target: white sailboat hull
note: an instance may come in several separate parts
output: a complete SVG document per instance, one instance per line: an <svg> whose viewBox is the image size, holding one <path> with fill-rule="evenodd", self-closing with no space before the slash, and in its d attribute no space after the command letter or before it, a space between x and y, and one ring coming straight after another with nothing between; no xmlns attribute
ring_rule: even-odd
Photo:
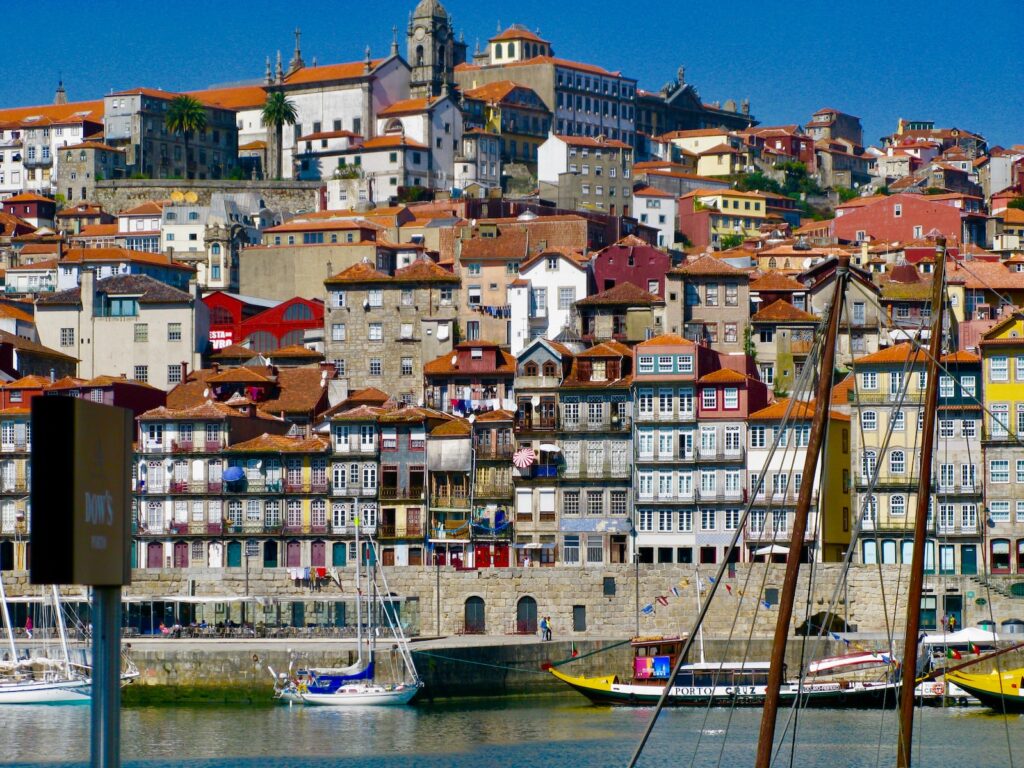
<svg viewBox="0 0 1024 768"><path fill-rule="evenodd" d="M91 697L91 681L83 679L73 680L39 681L31 681L0 683L0 705L53 704L87 703Z"/></svg>
<svg viewBox="0 0 1024 768"><path fill-rule="evenodd" d="M324 694L317 694L305 693L301 694L301 700L306 704L317 706L342 707L383 706L398 706L408 704L419 691L419 685L404 685L393 688L377 685L359 685L357 686L344 686L334 693Z"/></svg>

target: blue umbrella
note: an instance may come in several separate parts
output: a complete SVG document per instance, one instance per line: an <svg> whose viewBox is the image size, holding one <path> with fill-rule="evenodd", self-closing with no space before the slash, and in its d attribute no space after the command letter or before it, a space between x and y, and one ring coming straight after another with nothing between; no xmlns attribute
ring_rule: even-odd
<svg viewBox="0 0 1024 768"><path fill-rule="evenodd" d="M228 482L234 482L242 480L245 476L244 468L237 466L233 466L226 469L223 474L223 479Z"/></svg>

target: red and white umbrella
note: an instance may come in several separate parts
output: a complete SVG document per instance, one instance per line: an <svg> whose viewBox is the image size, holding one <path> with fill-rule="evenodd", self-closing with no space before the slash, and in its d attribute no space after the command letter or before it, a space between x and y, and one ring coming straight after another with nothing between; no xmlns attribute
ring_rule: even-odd
<svg viewBox="0 0 1024 768"><path fill-rule="evenodd" d="M536 459L536 452L530 447L524 447L517 450L513 455L512 460L514 465L520 469L524 469L532 465Z"/></svg>

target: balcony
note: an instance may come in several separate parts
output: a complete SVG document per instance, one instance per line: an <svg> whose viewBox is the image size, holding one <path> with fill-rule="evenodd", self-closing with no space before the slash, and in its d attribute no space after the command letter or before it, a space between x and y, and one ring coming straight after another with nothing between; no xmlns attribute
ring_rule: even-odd
<svg viewBox="0 0 1024 768"><path fill-rule="evenodd" d="M629 432L632 426L632 420L628 417L624 418L614 417L609 419L605 419L598 421L581 421L573 422L563 421L563 430L571 432Z"/></svg>
<svg viewBox="0 0 1024 768"><path fill-rule="evenodd" d="M383 539L392 539L421 538L424 534L423 526L418 524L400 526L389 523L383 523L378 526L377 531L378 538Z"/></svg>
<svg viewBox="0 0 1024 768"><path fill-rule="evenodd" d="M194 445L192 441L176 441L172 440L171 445L171 451L174 453L190 453L194 451Z"/></svg>
<svg viewBox="0 0 1024 768"><path fill-rule="evenodd" d="M0 493L7 494L20 494L27 493L29 489L27 483L23 480L16 480L16 482L6 483L0 489Z"/></svg>
<svg viewBox="0 0 1024 768"><path fill-rule="evenodd" d="M209 453L216 453L221 451L224 446L218 441L206 441L203 445L204 452Z"/></svg>
<svg viewBox="0 0 1024 768"><path fill-rule="evenodd" d="M979 528L977 524L944 525L938 524L936 525L928 526L934 531L937 536L966 536L977 537L979 532Z"/></svg>
<svg viewBox="0 0 1024 768"><path fill-rule="evenodd" d="M794 506L797 502L798 494L797 490L790 489L783 493L760 493L754 498L753 507L769 507L776 508L782 506ZM819 493L817 489L812 492L811 499L811 503L812 507L818 503ZM744 501L746 498L746 492L744 492Z"/></svg>
<svg viewBox="0 0 1024 768"><path fill-rule="evenodd" d="M862 387L856 390L856 398L851 398L851 402L855 404L890 404L894 405L900 400L899 393L865 391ZM923 401L923 392L913 393L907 392L903 399L902 406L920 405Z"/></svg>
<svg viewBox="0 0 1024 768"><path fill-rule="evenodd" d="M975 483L973 484L959 484L947 486L935 486L935 492L937 496L942 497L946 496L981 495L982 491L980 484Z"/></svg>
<svg viewBox="0 0 1024 768"><path fill-rule="evenodd" d="M695 421L695 411L687 411L679 413L675 412L652 411L650 412L640 412L635 414L634 418L637 423L651 423L655 422L670 423L678 423L691 422Z"/></svg>
<svg viewBox="0 0 1024 768"><path fill-rule="evenodd" d="M510 460L514 452L514 447L510 445L482 445L475 448L477 460Z"/></svg>
<svg viewBox="0 0 1024 768"><path fill-rule="evenodd" d="M697 453L693 450L685 452L674 451L670 453L655 452L641 453L638 447L634 451L634 459L641 462L674 463L694 463L697 458Z"/></svg>
<svg viewBox="0 0 1024 768"><path fill-rule="evenodd" d="M549 464L551 465L541 465L535 464L523 469L516 469L517 476L522 478L537 479L557 479L559 476L559 465Z"/></svg>
<svg viewBox="0 0 1024 768"><path fill-rule="evenodd" d="M224 531L224 527L222 522L208 522L206 525L206 535L222 535Z"/></svg>
<svg viewBox="0 0 1024 768"><path fill-rule="evenodd" d="M284 486L284 492L289 494L304 493L309 493L311 484L300 481L296 482L285 481Z"/></svg>
<svg viewBox="0 0 1024 768"><path fill-rule="evenodd" d="M165 453L167 449L162 441L147 441L142 441L141 450L142 453Z"/></svg>
<svg viewBox="0 0 1024 768"><path fill-rule="evenodd" d="M347 535L350 533L354 533L354 525L351 532L348 525L344 524L332 524L330 530L333 535Z"/></svg>
<svg viewBox="0 0 1024 768"><path fill-rule="evenodd" d="M431 494L430 504L434 508L461 509L468 509L470 505L470 501L468 493L468 489L463 488L459 489L446 489L442 488Z"/></svg>
<svg viewBox="0 0 1024 768"><path fill-rule="evenodd" d="M875 483L875 489L884 489L888 488L905 489L916 491L919 484L917 473L909 473L901 474L879 473ZM872 478L871 475L859 475L857 486L862 490L866 490L871 483Z"/></svg>
<svg viewBox="0 0 1024 768"><path fill-rule="evenodd" d="M699 458L703 461L726 462L745 462L746 458L746 452L743 448L731 450L707 450L702 448L698 450Z"/></svg>
<svg viewBox="0 0 1024 768"><path fill-rule="evenodd" d="M559 420L555 417L541 417L531 418L517 417L515 423L515 431L520 432L543 431L552 431L559 428Z"/></svg>
<svg viewBox="0 0 1024 768"><path fill-rule="evenodd" d="M510 498L513 494L513 487L511 483L506 484L477 484L474 489L474 494L475 498L490 499Z"/></svg>
<svg viewBox="0 0 1024 768"><path fill-rule="evenodd" d="M697 490L697 499L702 502L731 502L742 503L746 501L747 493L745 489L740 489L733 491L718 490L712 491L705 491Z"/></svg>
<svg viewBox="0 0 1024 768"><path fill-rule="evenodd" d="M619 464L609 460L595 466L587 465L572 469L566 469L563 476L572 479L593 479L597 480L612 479L628 479L631 474L631 468L628 463Z"/></svg>
<svg viewBox="0 0 1024 768"><path fill-rule="evenodd" d="M409 488L403 487L382 487L379 488L378 497L383 500L422 500L424 495L424 487L413 487Z"/></svg>
<svg viewBox="0 0 1024 768"><path fill-rule="evenodd" d="M786 525L776 527L766 524L762 527L757 529L752 529L749 525L744 534L744 539L749 542L760 542L787 545L790 540L791 518L787 516ZM804 542L813 542L815 538L815 531L817 527L813 520L809 520L804 538Z"/></svg>
<svg viewBox="0 0 1024 768"><path fill-rule="evenodd" d="M53 159L51 155L44 156L38 155L30 158L27 153L23 161L24 167L28 169L41 168L50 168L53 164Z"/></svg>
<svg viewBox="0 0 1024 768"><path fill-rule="evenodd" d="M188 522L182 521L173 521L168 524L168 533L175 535L185 535L189 534L189 526Z"/></svg>
<svg viewBox="0 0 1024 768"><path fill-rule="evenodd" d="M653 492L649 494L638 494L638 503L691 503L695 502L698 496L696 490L692 490L680 492L674 491L662 493L658 492Z"/></svg>
<svg viewBox="0 0 1024 768"><path fill-rule="evenodd" d="M315 480L310 483L310 493L319 495L326 494L328 489L328 483L325 479Z"/></svg>

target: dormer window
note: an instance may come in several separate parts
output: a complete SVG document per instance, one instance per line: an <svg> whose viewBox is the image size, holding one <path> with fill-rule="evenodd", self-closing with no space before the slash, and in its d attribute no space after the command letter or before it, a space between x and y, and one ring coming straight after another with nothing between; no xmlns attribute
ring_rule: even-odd
<svg viewBox="0 0 1024 768"><path fill-rule="evenodd" d="M536 363L531 361L525 364L523 370L525 376L538 376L538 367Z"/></svg>
<svg viewBox="0 0 1024 768"><path fill-rule="evenodd" d="M546 377L553 377L557 375L557 367L555 363L551 361L546 361L543 366L543 375Z"/></svg>
<svg viewBox="0 0 1024 768"><path fill-rule="evenodd" d="M549 256L546 260L546 270L553 271L558 269L558 256Z"/></svg>

